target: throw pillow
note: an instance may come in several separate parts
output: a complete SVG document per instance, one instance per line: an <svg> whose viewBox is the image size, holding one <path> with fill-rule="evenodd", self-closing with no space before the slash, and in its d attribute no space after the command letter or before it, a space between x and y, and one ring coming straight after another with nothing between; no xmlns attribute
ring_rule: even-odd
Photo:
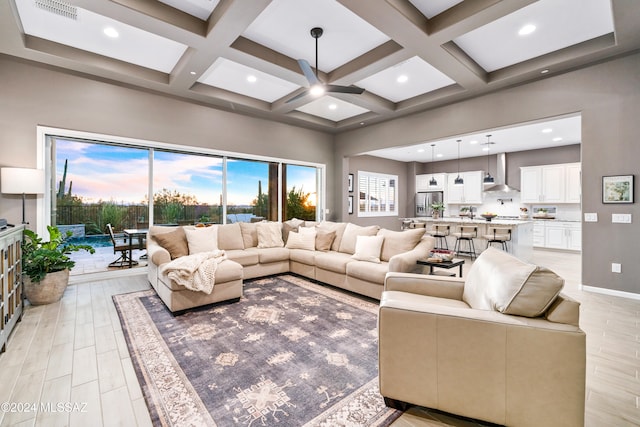
<svg viewBox="0 0 640 427"><path fill-rule="evenodd" d="M293 249L301 249L305 250L314 251L315 247L315 234L305 234L293 231L291 231L286 244L286 248Z"/></svg>
<svg viewBox="0 0 640 427"><path fill-rule="evenodd" d="M221 250L240 250L244 249L244 245L243 240L241 229L239 223L233 223L218 226L218 248Z"/></svg>
<svg viewBox="0 0 640 427"><path fill-rule="evenodd" d="M301 234L311 234L315 237L317 233L317 229L314 227L300 227L297 231Z"/></svg>
<svg viewBox="0 0 640 427"><path fill-rule="evenodd" d="M347 223L339 223L328 221L323 221L317 225L317 228L329 232L334 231L336 232L336 236L331 246L331 250L335 251L339 251L340 246L343 234L346 227Z"/></svg>
<svg viewBox="0 0 640 427"><path fill-rule="evenodd" d="M380 228L379 226L369 226L367 227L355 225L357 224L348 223L345 229L340 243L339 252L351 254L354 254L355 250L356 242L356 238L359 236L375 236L378 232ZM380 255L378 252L378 256Z"/></svg>
<svg viewBox="0 0 640 427"><path fill-rule="evenodd" d="M384 239L384 236L370 236L358 235L356 238L355 253L350 257L356 260L365 261L376 263L380 263L380 254Z"/></svg>
<svg viewBox="0 0 640 427"><path fill-rule="evenodd" d="M189 251L186 238L185 233L182 227L180 227L175 230L167 233L158 234L154 236L159 245L166 249L169 253L172 260L180 257L189 255Z"/></svg>
<svg viewBox="0 0 640 427"><path fill-rule="evenodd" d="M218 250L217 243L217 226L205 227L190 226L183 228L185 233L188 245L189 254L193 254L203 252L208 252Z"/></svg>
<svg viewBox="0 0 640 427"><path fill-rule="evenodd" d="M416 247L425 233L425 228L420 229L411 229L403 231L393 231L385 229L381 229L377 234L384 236L384 242L382 247L381 256L381 261L389 261L392 256L410 251Z"/></svg>
<svg viewBox="0 0 640 427"><path fill-rule="evenodd" d="M299 227L304 226L305 222L306 221L293 218L282 223L282 237L284 242L286 242L288 237L289 232L293 231L297 231Z"/></svg>
<svg viewBox="0 0 640 427"><path fill-rule="evenodd" d="M257 223L257 232L258 242L257 247L262 248L283 247L284 243L282 237L282 227L280 223L276 222L264 222L260 223Z"/></svg>
<svg viewBox="0 0 640 427"><path fill-rule="evenodd" d="M329 251L337 233L334 231L329 232L318 229L316 234L315 241L315 249L319 251L325 251L323 252Z"/></svg>
<svg viewBox="0 0 640 427"><path fill-rule="evenodd" d="M477 309L492 310L507 314L529 317L536 317L544 314L554 301L560 292L565 280L546 268L527 263L499 249L489 247L476 259L466 278L463 293L463 300L471 307Z"/></svg>
<svg viewBox="0 0 640 427"><path fill-rule="evenodd" d="M245 249L258 246L257 223L247 223L241 222L237 224L241 225L240 226L243 242L243 243Z"/></svg>

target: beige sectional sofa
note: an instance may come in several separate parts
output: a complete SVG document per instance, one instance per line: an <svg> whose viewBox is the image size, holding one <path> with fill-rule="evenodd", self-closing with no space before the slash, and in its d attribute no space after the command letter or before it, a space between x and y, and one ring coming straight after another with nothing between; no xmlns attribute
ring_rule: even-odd
<svg viewBox="0 0 640 427"><path fill-rule="evenodd" d="M564 281L549 270L529 264L495 248L489 248L478 257L465 279L413 274L388 273L379 311L379 364L380 392L391 407L407 403L436 409L497 424L519 427L584 426L586 355L586 335L579 327L579 303L561 294Z"/></svg>
<svg viewBox="0 0 640 427"><path fill-rule="evenodd" d="M226 224L203 228L154 226L150 228L147 243L149 260L148 277L151 284L168 308L173 312L221 301L231 300L242 296L242 280L282 273L290 272L377 299L381 297L386 273L390 271L412 272L418 259L427 257L434 245L434 239L422 230L393 231L380 228L376 226L364 227L353 224L324 221L319 223L292 220L284 223L268 222ZM214 290L209 294L188 289L172 281L163 269L171 260L191 253L216 249L223 250L227 258L216 266Z"/></svg>

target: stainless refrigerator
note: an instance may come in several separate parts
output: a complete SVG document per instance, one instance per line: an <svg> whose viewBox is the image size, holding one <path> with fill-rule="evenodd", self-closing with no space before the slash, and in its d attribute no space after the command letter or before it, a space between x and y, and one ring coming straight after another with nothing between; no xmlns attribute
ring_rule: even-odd
<svg viewBox="0 0 640 427"><path fill-rule="evenodd" d="M435 191L433 192L420 192L416 193L416 217L431 217L433 212L430 206L434 203L443 203L443 191Z"/></svg>

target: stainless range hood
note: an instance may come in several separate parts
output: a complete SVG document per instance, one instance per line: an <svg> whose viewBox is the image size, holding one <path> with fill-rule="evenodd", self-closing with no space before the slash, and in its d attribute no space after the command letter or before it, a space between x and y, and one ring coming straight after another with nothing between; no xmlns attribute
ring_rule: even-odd
<svg viewBox="0 0 640 427"><path fill-rule="evenodd" d="M484 189L484 192L496 193L500 193L519 192L519 189L507 185L506 180L506 153L501 153L497 155L497 163L496 180L498 183L488 188Z"/></svg>

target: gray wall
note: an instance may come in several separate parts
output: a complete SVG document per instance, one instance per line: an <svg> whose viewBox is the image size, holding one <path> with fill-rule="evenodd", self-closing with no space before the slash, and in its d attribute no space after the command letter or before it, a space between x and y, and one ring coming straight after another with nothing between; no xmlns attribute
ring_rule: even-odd
<svg viewBox="0 0 640 427"><path fill-rule="evenodd" d="M340 165L342 159L371 150L415 143L422 141L451 138L457 135L580 112L582 116L582 141L581 148L583 200L583 212L595 212L599 214L599 223L583 223L582 281L584 285L640 294L640 265L636 249L639 233L640 203L627 205L601 204L601 177L605 175L639 174L640 144L636 143L640 128L640 53L563 74L548 77L538 81L376 125L368 126L338 135L336 139L336 165ZM611 213L631 213L635 222L631 224L611 224ZM611 273L611 262L622 263L622 274ZM339 198L333 202L338 206L344 202Z"/></svg>
<svg viewBox="0 0 640 427"><path fill-rule="evenodd" d="M19 62L5 56L0 57L0 166L36 167L36 126L39 125L162 142L327 164L327 188L334 189L333 135L260 119L251 118L159 95L54 71L24 62ZM21 216L21 196L0 195L0 216L19 223ZM35 196L27 196L27 217L32 229L36 229ZM328 208L332 209L332 199L327 199Z"/></svg>

